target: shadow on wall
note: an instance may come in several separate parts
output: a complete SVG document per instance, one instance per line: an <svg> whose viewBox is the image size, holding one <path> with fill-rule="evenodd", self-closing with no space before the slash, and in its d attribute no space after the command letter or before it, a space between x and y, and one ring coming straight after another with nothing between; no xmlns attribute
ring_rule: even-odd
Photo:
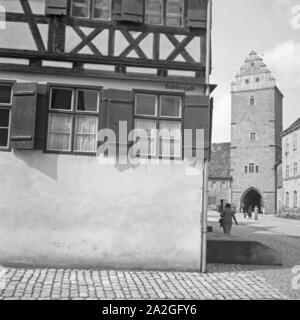
<svg viewBox="0 0 300 320"><path fill-rule="evenodd" d="M33 168L37 170L43 174L56 181L57 179L57 167L58 155L54 154L45 154L39 151L34 152L31 150L13 150L14 157L15 156L19 159L26 163L28 167Z"/></svg>

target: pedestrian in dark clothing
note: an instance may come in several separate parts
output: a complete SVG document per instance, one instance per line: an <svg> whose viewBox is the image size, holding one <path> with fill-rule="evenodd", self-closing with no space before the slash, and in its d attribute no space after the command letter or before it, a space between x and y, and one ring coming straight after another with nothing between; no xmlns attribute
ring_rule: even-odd
<svg viewBox="0 0 300 320"><path fill-rule="evenodd" d="M252 219L252 210L253 212L251 205L248 209L248 219Z"/></svg>
<svg viewBox="0 0 300 320"><path fill-rule="evenodd" d="M225 234L231 234L232 224L233 219L235 223L237 225L238 225L237 218L236 220L235 214L236 212L231 209L231 205L230 204L226 204L225 209L222 210L221 215L223 230Z"/></svg>

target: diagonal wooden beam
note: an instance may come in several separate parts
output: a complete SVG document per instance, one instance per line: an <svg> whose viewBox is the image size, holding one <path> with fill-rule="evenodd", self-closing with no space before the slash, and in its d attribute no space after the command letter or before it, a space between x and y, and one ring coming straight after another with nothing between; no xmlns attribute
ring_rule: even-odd
<svg viewBox="0 0 300 320"><path fill-rule="evenodd" d="M79 32L78 34L83 40L70 52L73 53L77 53L83 48L87 45L88 45L95 54L99 55L103 56L102 55L98 49L92 44L92 40L101 33L104 29L102 28L97 28L90 33L90 34L86 36L78 27L74 26L73 27L76 33ZM95 53L94 51L95 49Z"/></svg>
<svg viewBox="0 0 300 320"><path fill-rule="evenodd" d="M138 44L142 41L142 36L146 36L148 35L147 33L143 33L137 37L137 39L134 39L130 33L128 31L122 30L121 32L126 39L129 43L129 47L132 47L129 52L133 50L135 50L135 51L140 58L144 59L148 59L148 58L144 52L141 49ZM136 40L138 40L137 44L136 41ZM139 41L138 39L139 37L140 39ZM124 52L127 48L123 51ZM124 57L124 56L125 55L121 56ZM123 54L122 52L121 55Z"/></svg>
<svg viewBox="0 0 300 320"><path fill-rule="evenodd" d="M40 52L41 51L45 52L46 50L44 43L39 30L33 14L30 6L28 0L24 0L20 1L21 4L24 12L26 16L26 19L28 23L34 40L37 48Z"/></svg>
<svg viewBox="0 0 300 320"><path fill-rule="evenodd" d="M131 51L135 50L137 53L139 55L136 49L141 47L139 47L140 42L144 40L148 35L148 33L141 33L134 41L130 43L130 45L118 56L122 57L126 57ZM147 58L147 57L145 54L144 57ZM144 55L144 52L140 49L143 53Z"/></svg>
<svg viewBox="0 0 300 320"><path fill-rule="evenodd" d="M180 42L175 36L168 34L166 34L167 37L174 46L175 48L167 58L166 60L169 61L175 60L176 57L180 54L182 55L187 62L195 62L195 60L191 56L185 49L185 48L193 39L193 37L191 36L187 36Z"/></svg>

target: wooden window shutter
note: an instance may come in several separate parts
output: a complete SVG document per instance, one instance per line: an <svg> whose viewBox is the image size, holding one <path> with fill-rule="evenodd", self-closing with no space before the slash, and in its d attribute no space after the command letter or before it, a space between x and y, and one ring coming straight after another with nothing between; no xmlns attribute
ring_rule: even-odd
<svg viewBox="0 0 300 320"><path fill-rule="evenodd" d="M192 145L193 155L195 155L197 150L196 139L196 129L204 129L204 149L205 147L204 154L206 159L208 159L210 154L211 134L211 124L212 126L211 120L212 120L211 116L212 114L210 106L210 101L208 96L186 95L185 100L184 128L185 129L193 129L193 138ZM191 146L184 146L189 148Z"/></svg>
<svg viewBox="0 0 300 320"><path fill-rule="evenodd" d="M46 15L50 15L65 16L67 15L68 1L69 0L46 0Z"/></svg>
<svg viewBox="0 0 300 320"><path fill-rule="evenodd" d="M37 83L16 83L13 88L13 100L11 116L11 134L10 132L11 147L15 149L34 149L35 129L36 116L37 96Z"/></svg>
<svg viewBox="0 0 300 320"><path fill-rule="evenodd" d="M189 0L187 6L188 4L187 11L187 26L197 28L206 27L207 15L207 8L208 0Z"/></svg>
<svg viewBox="0 0 300 320"><path fill-rule="evenodd" d="M134 112L134 95L132 91L119 90L113 89L104 90L104 99L106 107L103 115L105 119L103 123L103 128L108 128L114 131L116 135L117 141L117 148L123 147L120 151L127 154L129 143L127 138L129 133L134 127L134 120L133 116ZM119 140L119 121L127 121L127 137L123 137L126 138L126 145L121 146L118 144Z"/></svg>
<svg viewBox="0 0 300 320"><path fill-rule="evenodd" d="M142 23L144 19L143 18L144 9L143 5L144 1L142 0L123 0L121 10L122 8L122 17L121 17L123 21L129 21L138 23Z"/></svg>
<svg viewBox="0 0 300 320"><path fill-rule="evenodd" d="M122 4L121 6L122 0L114 0L113 3L113 20L120 21L121 19L121 10Z"/></svg>
<svg viewBox="0 0 300 320"><path fill-rule="evenodd" d="M43 150L45 146L45 140L47 132L46 133L47 123L47 85L43 84L39 84L38 87L37 94L37 98L36 119L35 130L34 149L39 150Z"/></svg>

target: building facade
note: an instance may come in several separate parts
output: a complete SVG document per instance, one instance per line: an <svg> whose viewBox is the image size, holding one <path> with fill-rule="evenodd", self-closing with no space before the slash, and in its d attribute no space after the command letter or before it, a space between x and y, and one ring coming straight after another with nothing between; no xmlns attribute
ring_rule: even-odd
<svg viewBox="0 0 300 320"><path fill-rule="evenodd" d="M209 155L211 135L212 105L210 94L213 88L209 83L210 62L211 1L155 0L136 1L118 0L4 0L5 28L0 30L0 172L2 177L0 187L0 264L121 268L179 270L199 270L205 261L204 214L204 167ZM180 133L189 128L194 136L197 129L204 131L204 158L195 164L185 160L193 160L198 149L194 139L188 146ZM135 164L119 161L127 157L138 138L139 150ZM151 134L156 129L169 131L167 138ZM132 129L143 129L145 136L130 136ZM98 135L101 129L108 129L106 136ZM164 164L164 158L170 158L171 164Z"/></svg>
<svg viewBox="0 0 300 320"><path fill-rule="evenodd" d="M231 189L232 179L230 169L230 143L221 143L217 144L215 142L212 146L210 163L209 168L209 176L208 199L208 204L210 208L215 209L222 199L224 203L231 203Z"/></svg>
<svg viewBox="0 0 300 320"><path fill-rule="evenodd" d="M282 185L282 201L279 207L279 213L282 215L291 215L300 216L300 173L299 169L300 163L300 151L299 147L300 135L300 119L295 122L282 133L282 144L283 148L282 161L282 174L283 178Z"/></svg>

